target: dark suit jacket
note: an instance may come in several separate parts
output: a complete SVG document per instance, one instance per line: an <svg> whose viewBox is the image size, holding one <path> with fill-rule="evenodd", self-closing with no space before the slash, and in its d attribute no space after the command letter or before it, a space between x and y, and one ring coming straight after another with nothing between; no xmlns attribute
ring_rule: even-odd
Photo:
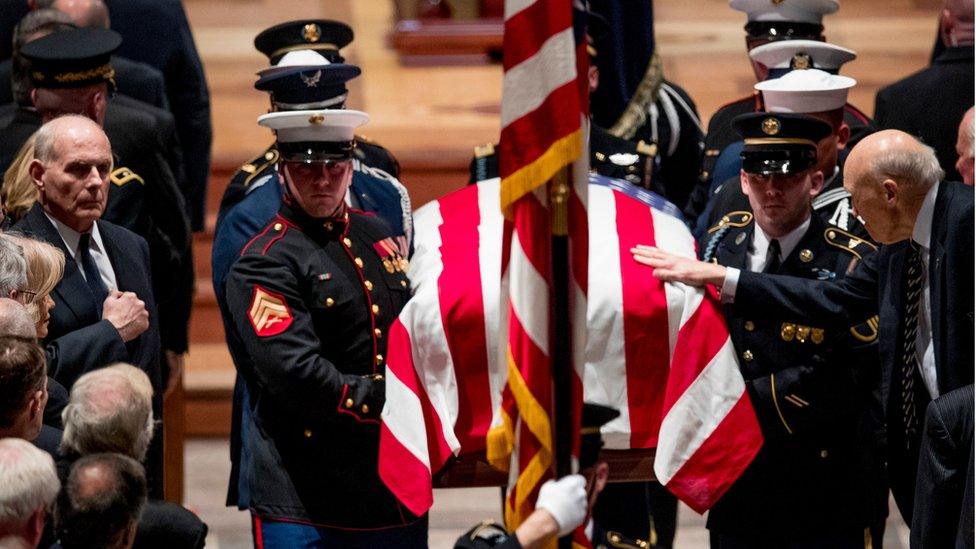
<svg viewBox="0 0 976 549"><path fill-rule="evenodd" d="M119 226L99 220L98 227L115 274L119 291L132 291L145 303L150 315L150 327L136 339L126 343L127 360L147 373L155 391L154 400L158 400L161 389L159 324L149 271L149 256L147 243L141 237ZM39 205L35 205L14 228L51 244L63 251L67 259L64 276L51 295L56 304L51 313L48 336L45 342L57 340L65 335L100 324L108 324L101 317L101 304L96 304L78 267L53 224L47 219ZM83 371L64 373L59 381L70 387ZM95 360L94 363L103 366L109 362ZM117 331L113 337L119 338Z"/></svg>
<svg viewBox="0 0 976 549"><path fill-rule="evenodd" d="M974 104L974 51L973 44L946 49L934 59L932 65L882 89L876 95L875 120L879 129L899 129L916 136L934 148L948 180L961 180L954 166L957 156L955 149L958 127L965 112Z"/></svg>
<svg viewBox="0 0 976 549"><path fill-rule="evenodd" d="M945 394L931 402L926 413L915 496L915 501L926 502L916 508L911 525L911 548L971 547L974 543L972 486L974 482L973 462L974 412L974 385L968 385Z"/></svg>
<svg viewBox="0 0 976 549"><path fill-rule="evenodd" d="M133 231L147 240L152 260L154 290L161 316L161 330L164 348L178 352L186 352L189 309L192 298L192 266L189 228L184 200L168 161L164 156L165 149L159 134L166 132L165 127L157 125L154 107L130 100L135 106L116 102L121 96L109 105L103 127L117 157L117 167L124 166L141 177L142 181L134 179L123 184L110 184L108 203L103 218ZM0 172L5 171L21 146L41 124L41 117L34 110L10 104L0 107Z"/></svg>
<svg viewBox="0 0 976 549"><path fill-rule="evenodd" d="M904 429L899 402L905 278L905 262L909 247L908 240L896 244L881 246L877 252L861 262L853 272L839 282L813 281L745 272L741 274L733 308L754 314L787 315L798 321L805 318L815 322L859 322L879 314L879 348L882 360L881 395L886 414L890 479L893 491L903 516L910 522L913 504L916 458L906 459L897 452L905 448ZM932 327L939 394L973 383L974 343L973 303L974 257L974 227L973 188L954 182L942 182L934 207L929 268Z"/></svg>
<svg viewBox="0 0 976 549"><path fill-rule="evenodd" d="M197 549L203 547L208 530L208 526L193 513L182 506L174 503L158 500L149 500L140 518L133 549Z"/></svg>
<svg viewBox="0 0 976 549"><path fill-rule="evenodd" d="M182 4L179 0L107 0L106 4L110 12L112 29L123 35L123 42L117 54L162 70L171 111L175 118L180 141L183 147L188 184L191 190L191 219L194 230L202 230L209 170L212 136L209 94L202 66Z"/></svg>
<svg viewBox="0 0 976 549"><path fill-rule="evenodd" d="M168 109L168 104L163 76L159 70L143 63L136 62L120 56L112 56L111 63L116 72L116 81L118 93L126 95L159 108ZM12 75L12 59L5 59L0 64L0 105L15 101L11 85Z"/></svg>

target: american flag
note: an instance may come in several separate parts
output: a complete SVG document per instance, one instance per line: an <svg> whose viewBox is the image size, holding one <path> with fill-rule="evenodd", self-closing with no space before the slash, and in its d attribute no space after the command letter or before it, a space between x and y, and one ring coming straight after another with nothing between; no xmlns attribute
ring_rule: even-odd
<svg viewBox="0 0 976 549"><path fill-rule="evenodd" d="M621 182L592 175L588 193L590 210L588 239L596 244L589 249L584 378L584 399L620 409L622 415L602 429L609 449L657 448L654 470L658 480L694 509L704 513L729 487L754 458L763 441L715 295L685 285L656 281L648 269L636 264L628 251L634 243L652 244L672 253L694 256L694 240L671 205L656 196ZM416 240L410 273L414 295L390 331L387 374L387 402L382 415L379 473L389 487L410 510L420 515L432 505L431 472L437 472L452 454L484 451L489 424L500 422L499 406L508 368L496 351L502 336L497 330L500 308L503 218L499 210L498 179L464 188L415 211Z"/></svg>
<svg viewBox="0 0 976 549"><path fill-rule="evenodd" d="M503 390L501 410L487 438L487 460L510 475L505 511L506 526L514 531L533 511L540 486L553 475L556 449L556 413L571 425L567 432L576 434L582 400L582 355L571 353L570 345L581 351L585 330L586 254L586 203L588 87L587 73L588 61L584 38L585 12L568 0L506 1L503 53L504 68L499 156L501 207L510 223L506 225L502 264L502 321L501 364L507 367L507 382ZM555 390L568 392L565 409L556 410L554 381L558 375L555 368L569 368L567 385ZM568 315L568 339L560 343L556 313ZM566 296L556 296L557 280L567 280ZM557 364L561 345L570 363ZM568 245L566 256L558 253L554 246Z"/></svg>

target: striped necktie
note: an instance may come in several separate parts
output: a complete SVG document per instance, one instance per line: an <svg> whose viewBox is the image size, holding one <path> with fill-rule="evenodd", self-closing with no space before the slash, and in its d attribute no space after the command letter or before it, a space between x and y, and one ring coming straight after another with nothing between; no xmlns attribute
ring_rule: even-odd
<svg viewBox="0 0 976 549"><path fill-rule="evenodd" d="M918 245L912 241L906 262L907 275L903 318L904 318L901 389L902 412L906 433L906 445L910 446L918 431L918 419L915 398L915 376L918 369L918 361L916 351L916 340L918 325L918 316L920 297L922 286L922 262Z"/></svg>

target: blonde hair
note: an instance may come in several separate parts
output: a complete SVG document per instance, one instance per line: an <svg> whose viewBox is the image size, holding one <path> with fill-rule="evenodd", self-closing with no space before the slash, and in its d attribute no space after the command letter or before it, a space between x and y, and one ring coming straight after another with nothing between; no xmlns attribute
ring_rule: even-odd
<svg viewBox="0 0 976 549"><path fill-rule="evenodd" d="M26 307L35 323L39 323L43 317L42 310L44 298L52 292L63 276L65 265L65 255L61 250L46 242L13 233L7 233L2 236L20 247L27 264L27 289L36 293L33 299Z"/></svg>
<svg viewBox="0 0 976 549"><path fill-rule="evenodd" d="M22 145L3 177L2 189L0 189L0 201L6 214L14 223L22 219L39 198L39 192L28 169L35 155L35 133Z"/></svg>

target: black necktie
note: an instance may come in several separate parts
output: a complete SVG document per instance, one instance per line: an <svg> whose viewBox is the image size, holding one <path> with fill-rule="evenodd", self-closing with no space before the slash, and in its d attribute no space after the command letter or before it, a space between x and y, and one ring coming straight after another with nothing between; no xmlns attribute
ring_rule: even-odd
<svg viewBox="0 0 976 549"><path fill-rule="evenodd" d="M78 250L79 257L83 268L87 284L91 292L97 306L100 307L107 297L108 293L97 267L90 253L90 233L83 233L79 239Z"/></svg>
<svg viewBox="0 0 976 549"><path fill-rule="evenodd" d="M763 269L763 273L776 273L779 269L781 265L780 255L781 251L779 242L775 238L769 242L765 265Z"/></svg>
<svg viewBox="0 0 976 549"><path fill-rule="evenodd" d="M906 260L906 286L903 318L904 320L901 391L902 410L906 434L906 444L910 446L915 437L918 427L917 412L915 402L914 383L918 365L916 350L916 341L918 322L919 299L922 287L922 262L918 247L915 243L911 241L911 247Z"/></svg>

